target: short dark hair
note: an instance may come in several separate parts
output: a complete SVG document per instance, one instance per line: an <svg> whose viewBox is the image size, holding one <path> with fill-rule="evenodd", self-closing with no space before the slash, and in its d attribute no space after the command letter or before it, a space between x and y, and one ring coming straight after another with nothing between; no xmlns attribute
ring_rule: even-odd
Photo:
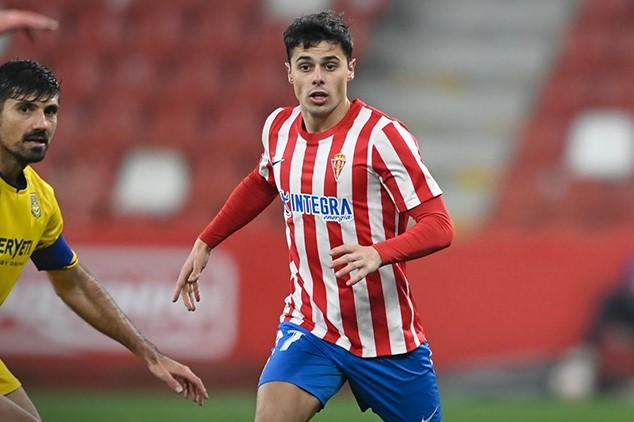
<svg viewBox="0 0 634 422"><path fill-rule="evenodd" d="M28 60L12 60L0 65L0 109L7 98L21 100L32 96L36 100L46 101L60 94L60 83L50 69L43 65L34 61Z"/></svg>
<svg viewBox="0 0 634 422"><path fill-rule="evenodd" d="M300 45L305 48L313 47L323 41L334 43L338 43L342 48L349 62L352 58L353 42L349 26L345 22L342 14L337 14L336 12L328 10L313 14L303 16L296 19L288 26L283 35L288 59L290 60L291 53L294 48Z"/></svg>

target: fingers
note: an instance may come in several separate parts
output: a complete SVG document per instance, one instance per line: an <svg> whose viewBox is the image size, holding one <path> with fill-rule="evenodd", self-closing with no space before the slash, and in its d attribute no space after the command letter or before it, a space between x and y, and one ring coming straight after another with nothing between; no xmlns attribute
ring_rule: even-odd
<svg viewBox="0 0 634 422"><path fill-rule="evenodd" d="M172 389L177 393L181 395L186 399L194 401L201 406L208 397L206 389L202 382L188 367L161 355L156 363L150 365L150 371L167 384Z"/></svg>
<svg viewBox="0 0 634 422"><path fill-rule="evenodd" d="M167 371L166 372L158 376L169 386L169 387L177 393L179 394L183 394L185 393L185 389L184 385L183 385Z"/></svg>
<svg viewBox="0 0 634 422"><path fill-rule="evenodd" d="M0 31L23 30L56 30L59 25L58 21L47 16L38 13L22 10L10 9L1 11L2 21L0 24Z"/></svg>
<svg viewBox="0 0 634 422"><path fill-rule="evenodd" d="M20 11L18 15L17 20L22 22L23 25L29 27L30 29L43 30L56 30L59 25L58 21L47 16L34 12Z"/></svg>
<svg viewBox="0 0 634 422"><path fill-rule="evenodd" d="M198 282L194 283L193 283L192 287L194 292L194 296L196 300L196 302L200 302L201 298L200 290Z"/></svg>
<svg viewBox="0 0 634 422"><path fill-rule="evenodd" d="M349 253L353 252L355 250L354 245L342 245L331 249L330 254L332 258L339 256Z"/></svg>
<svg viewBox="0 0 634 422"><path fill-rule="evenodd" d="M185 398L195 401L197 404L202 405L204 400L208 399L208 394L202 380L195 375L187 366L181 366L174 370L175 376L181 383L184 387L183 393Z"/></svg>
<svg viewBox="0 0 634 422"><path fill-rule="evenodd" d="M184 304L188 310L192 312L196 310L196 296L200 297L199 289L198 287L198 282L192 283L187 282L183 288L182 287L181 295ZM198 291L198 294L195 293Z"/></svg>
<svg viewBox="0 0 634 422"><path fill-rule="evenodd" d="M176 302L187 282L188 277L191 272L191 266L189 258L182 267L176 282L175 289L172 296L172 302Z"/></svg>
<svg viewBox="0 0 634 422"><path fill-rule="evenodd" d="M372 246L349 245L343 245L333 248L330 252L331 256L335 259L329 264L329 268L338 269L335 273L335 277L343 277L351 273L350 278L346 283L347 286L352 286L365 278L369 274L377 270L381 264L381 259L376 250Z"/></svg>

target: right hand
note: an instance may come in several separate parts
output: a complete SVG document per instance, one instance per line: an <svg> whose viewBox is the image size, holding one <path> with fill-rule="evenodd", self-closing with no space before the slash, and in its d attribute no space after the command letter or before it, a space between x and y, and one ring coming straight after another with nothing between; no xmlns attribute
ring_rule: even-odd
<svg viewBox="0 0 634 422"><path fill-rule="evenodd" d="M200 301L201 297L199 287L199 279L202 272L206 266L211 252L211 248L201 240L197 239L193 246L191 251L180 271L172 298L172 302L176 302L181 295L185 307L190 311L195 311L196 307L195 303Z"/></svg>

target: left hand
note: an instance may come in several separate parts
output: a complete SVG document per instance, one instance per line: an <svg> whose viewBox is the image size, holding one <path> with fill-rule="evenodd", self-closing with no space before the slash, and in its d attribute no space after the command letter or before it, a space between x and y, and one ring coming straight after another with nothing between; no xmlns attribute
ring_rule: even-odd
<svg viewBox="0 0 634 422"><path fill-rule="evenodd" d="M202 407L204 399L208 399L208 394L200 378L195 375L188 367L179 363L164 355L158 353L154 358L147 361L148 368L152 374L166 383L171 388L188 400L192 400Z"/></svg>
<svg viewBox="0 0 634 422"><path fill-rule="evenodd" d="M347 245L343 245L334 248L329 252L333 260L329 265L330 269L345 266L334 273L337 277L341 277L351 273L354 269L356 271L345 284L351 286L357 283L371 273L377 270L382 264L380 255L373 246Z"/></svg>

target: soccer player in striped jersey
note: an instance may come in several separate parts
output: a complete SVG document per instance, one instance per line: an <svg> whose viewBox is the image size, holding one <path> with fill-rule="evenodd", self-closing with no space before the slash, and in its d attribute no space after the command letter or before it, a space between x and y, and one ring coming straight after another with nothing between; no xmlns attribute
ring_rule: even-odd
<svg viewBox="0 0 634 422"><path fill-rule="evenodd" d="M150 372L179 393L202 404L206 391L200 379L185 366L161 354L131 323L100 284L82 267L62 235L63 220L53 189L28 165L43 160L57 127L60 83L48 68L32 61L16 60L0 65L0 305L5 301L30 257L39 270L46 270L57 295L79 316L96 329L124 345L146 364ZM40 421L39 414L18 380L0 360L0 421Z"/></svg>
<svg viewBox="0 0 634 422"><path fill-rule="evenodd" d="M441 421L439 393L429 348L405 271L405 261L425 256L448 246L453 238L453 227L438 186L422 160L416 140L402 123L357 99L349 100L346 85L354 78L356 62L352 55L352 41L349 29L341 17L330 11L297 18L283 33L287 54L287 76L300 105L276 109L266 120L262 135L263 153L257 167L236 188L218 214L201 233L180 272L172 300L181 296L186 307L194 311L200 298L199 277L214 246L255 217L277 197L283 205L289 251L290 293L285 301L275 346L259 380L255 421L306 421L319 411L347 380L362 410L370 408L386 421ZM407 230L408 218L412 217L416 223Z"/></svg>

